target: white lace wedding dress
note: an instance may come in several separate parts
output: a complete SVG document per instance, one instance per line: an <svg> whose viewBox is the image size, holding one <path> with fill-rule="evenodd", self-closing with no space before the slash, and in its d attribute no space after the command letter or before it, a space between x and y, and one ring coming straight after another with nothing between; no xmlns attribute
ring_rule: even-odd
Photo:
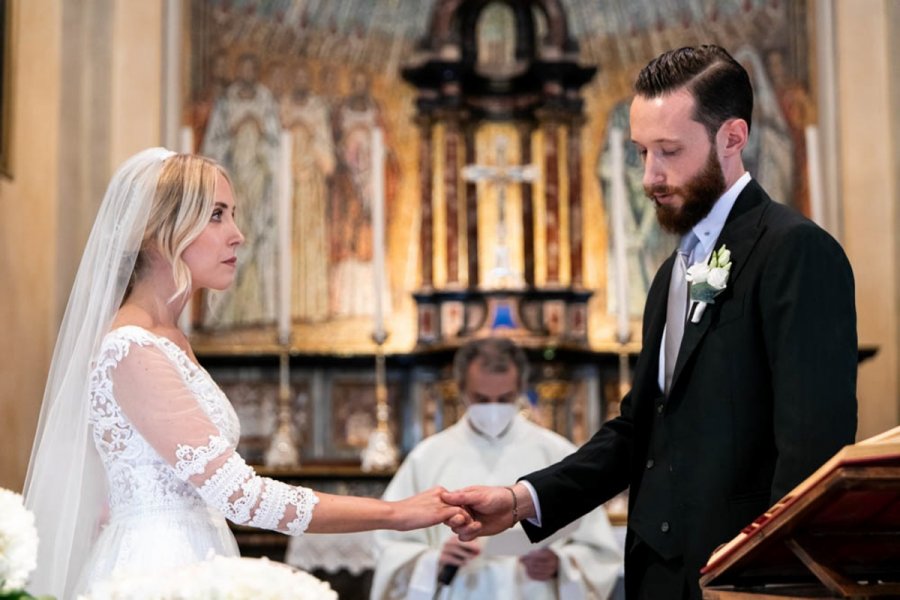
<svg viewBox="0 0 900 600"><path fill-rule="evenodd" d="M220 555L237 556L238 548L225 520L296 535L305 531L318 499L311 489L294 487L256 474L235 451L239 436L239 423L233 408L211 377L171 341L134 325L117 328L105 336L91 375L90 393L92 435L107 473L109 513L77 585L79 592L114 573L151 573Z"/></svg>

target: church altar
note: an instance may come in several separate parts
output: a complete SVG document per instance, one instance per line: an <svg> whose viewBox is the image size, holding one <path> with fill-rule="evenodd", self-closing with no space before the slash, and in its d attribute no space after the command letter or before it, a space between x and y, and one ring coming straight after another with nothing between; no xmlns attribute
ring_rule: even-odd
<svg viewBox="0 0 900 600"><path fill-rule="evenodd" d="M634 72L664 45L695 43L695 37L747 47L743 54L760 66L764 40L795 40L790 47L766 47L766 60L780 58L806 78L806 3L747 2L694 16L660 15L656 22L625 22L640 13L657 14L657 2L639 0L646 10L626 16L625 2L591 4L568 1L344 0L340 3L284 2L277 7L196 1L184 12L190 33L183 150L212 153L223 161L253 211L238 211L248 238L241 272L249 266L262 285L240 282L236 301L197 297L184 323L199 359L233 403L243 425L239 452L255 466L284 462L285 468L259 466L260 473L328 492L380 496L393 472L389 467L365 473L361 453L376 433L385 433L401 458L421 440L455 422L462 412L451 369L453 351L472 337L508 336L525 348L531 368L526 401L531 418L580 445L606 420L616 416L640 347L640 315L650 276L675 245L659 231L640 184L641 162L628 140L627 114ZM306 569L365 577L372 560L368 535L310 536L290 541L277 534L234 528L243 553L284 558ZM797 189L778 194L804 207L803 190L781 173L806 160L799 147L776 169L758 174L768 189L778 180ZM626 496L607 505L614 526L625 523ZM767 113L780 132L779 147L799 125ZM800 102L811 82L799 79L791 97ZM779 104L773 96L764 106L779 113ZM240 134L228 135L230 123L241 125Z"/></svg>
<svg viewBox="0 0 900 600"><path fill-rule="evenodd" d="M626 310L616 336L598 334L597 272L592 266L588 199L597 190L584 159L585 89L599 69L583 61L563 4L555 0L520 2L435 2L414 49L388 74L375 76L363 68L348 73L346 94L330 99L312 86L312 63L275 75L250 48L235 57L239 78L222 77L208 122L184 139L221 159L234 175L237 195L250 195L264 213L248 215L246 252L234 291L197 299L185 320L195 352L235 405L244 427L240 452L256 464L314 465L359 464L360 453L377 433L403 455L422 439L456 421L460 412L451 366L454 351L469 339L492 335L512 338L527 351L531 366L526 400L533 419L580 445L606 419L615 416L639 345ZM225 127L233 113L258 120L260 135L230 138ZM190 17L227 31L229 13L199 9ZM268 158L261 172L229 161L251 154ZM378 90L376 82L386 77L409 83ZM267 460L267 453L277 445L284 450L278 461ZM240 279L247 270L259 281L259 289ZM409 145L398 146L394 133L405 131Z"/></svg>

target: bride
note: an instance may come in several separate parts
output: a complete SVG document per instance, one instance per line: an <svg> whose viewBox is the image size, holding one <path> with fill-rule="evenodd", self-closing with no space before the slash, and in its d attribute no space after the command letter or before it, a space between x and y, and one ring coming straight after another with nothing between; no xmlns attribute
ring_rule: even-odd
<svg viewBox="0 0 900 600"><path fill-rule="evenodd" d="M35 513L40 537L38 567L31 580L34 592L69 599L115 572L154 572L220 555L237 556L237 545L225 521L280 531L293 536L306 532L347 532L381 528L403 530L469 521L466 513L441 501L439 487L398 502L324 494L256 475L235 450L239 437L239 423L230 403L198 362L176 321L192 292L199 288L226 289L235 278L236 250L244 240L234 221L236 207L227 173L210 159L155 148L141 152L124 163L111 180L83 256L55 348L25 487L26 505Z"/></svg>

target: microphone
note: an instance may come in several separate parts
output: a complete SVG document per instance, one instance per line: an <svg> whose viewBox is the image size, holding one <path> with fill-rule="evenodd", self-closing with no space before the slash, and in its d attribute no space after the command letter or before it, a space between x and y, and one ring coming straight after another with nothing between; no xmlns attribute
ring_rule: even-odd
<svg viewBox="0 0 900 600"><path fill-rule="evenodd" d="M447 586L451 583L455 576L459 568L457 565L445 564L441 569L438 575L437 579L438 583L442 585Z"/></svg>

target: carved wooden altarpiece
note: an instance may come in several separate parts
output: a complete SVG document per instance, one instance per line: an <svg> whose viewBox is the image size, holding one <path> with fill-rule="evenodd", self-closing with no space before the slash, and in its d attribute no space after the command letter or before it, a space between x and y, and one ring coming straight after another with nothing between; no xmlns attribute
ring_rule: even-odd
<svg viewBox="0 0 900 600"><path fill-rule="evenodd" d="M413 60L402 71L404 78L417 88L416 117L420 132L421 229L422 284L415 296L418 314L418 343L420 347L451 345L465 338L496 334L512 336L527 346L559 345L588 348L587 302L592 292L583 288L583 239L580 135L584 120L581 91L594 75L597 68L578 63L578 44L569 33L565 12L559 0L502 1L452 0L438 4L433 11L430 28ZM479 231L479 223L493 225L493 231Z"/></svg>

